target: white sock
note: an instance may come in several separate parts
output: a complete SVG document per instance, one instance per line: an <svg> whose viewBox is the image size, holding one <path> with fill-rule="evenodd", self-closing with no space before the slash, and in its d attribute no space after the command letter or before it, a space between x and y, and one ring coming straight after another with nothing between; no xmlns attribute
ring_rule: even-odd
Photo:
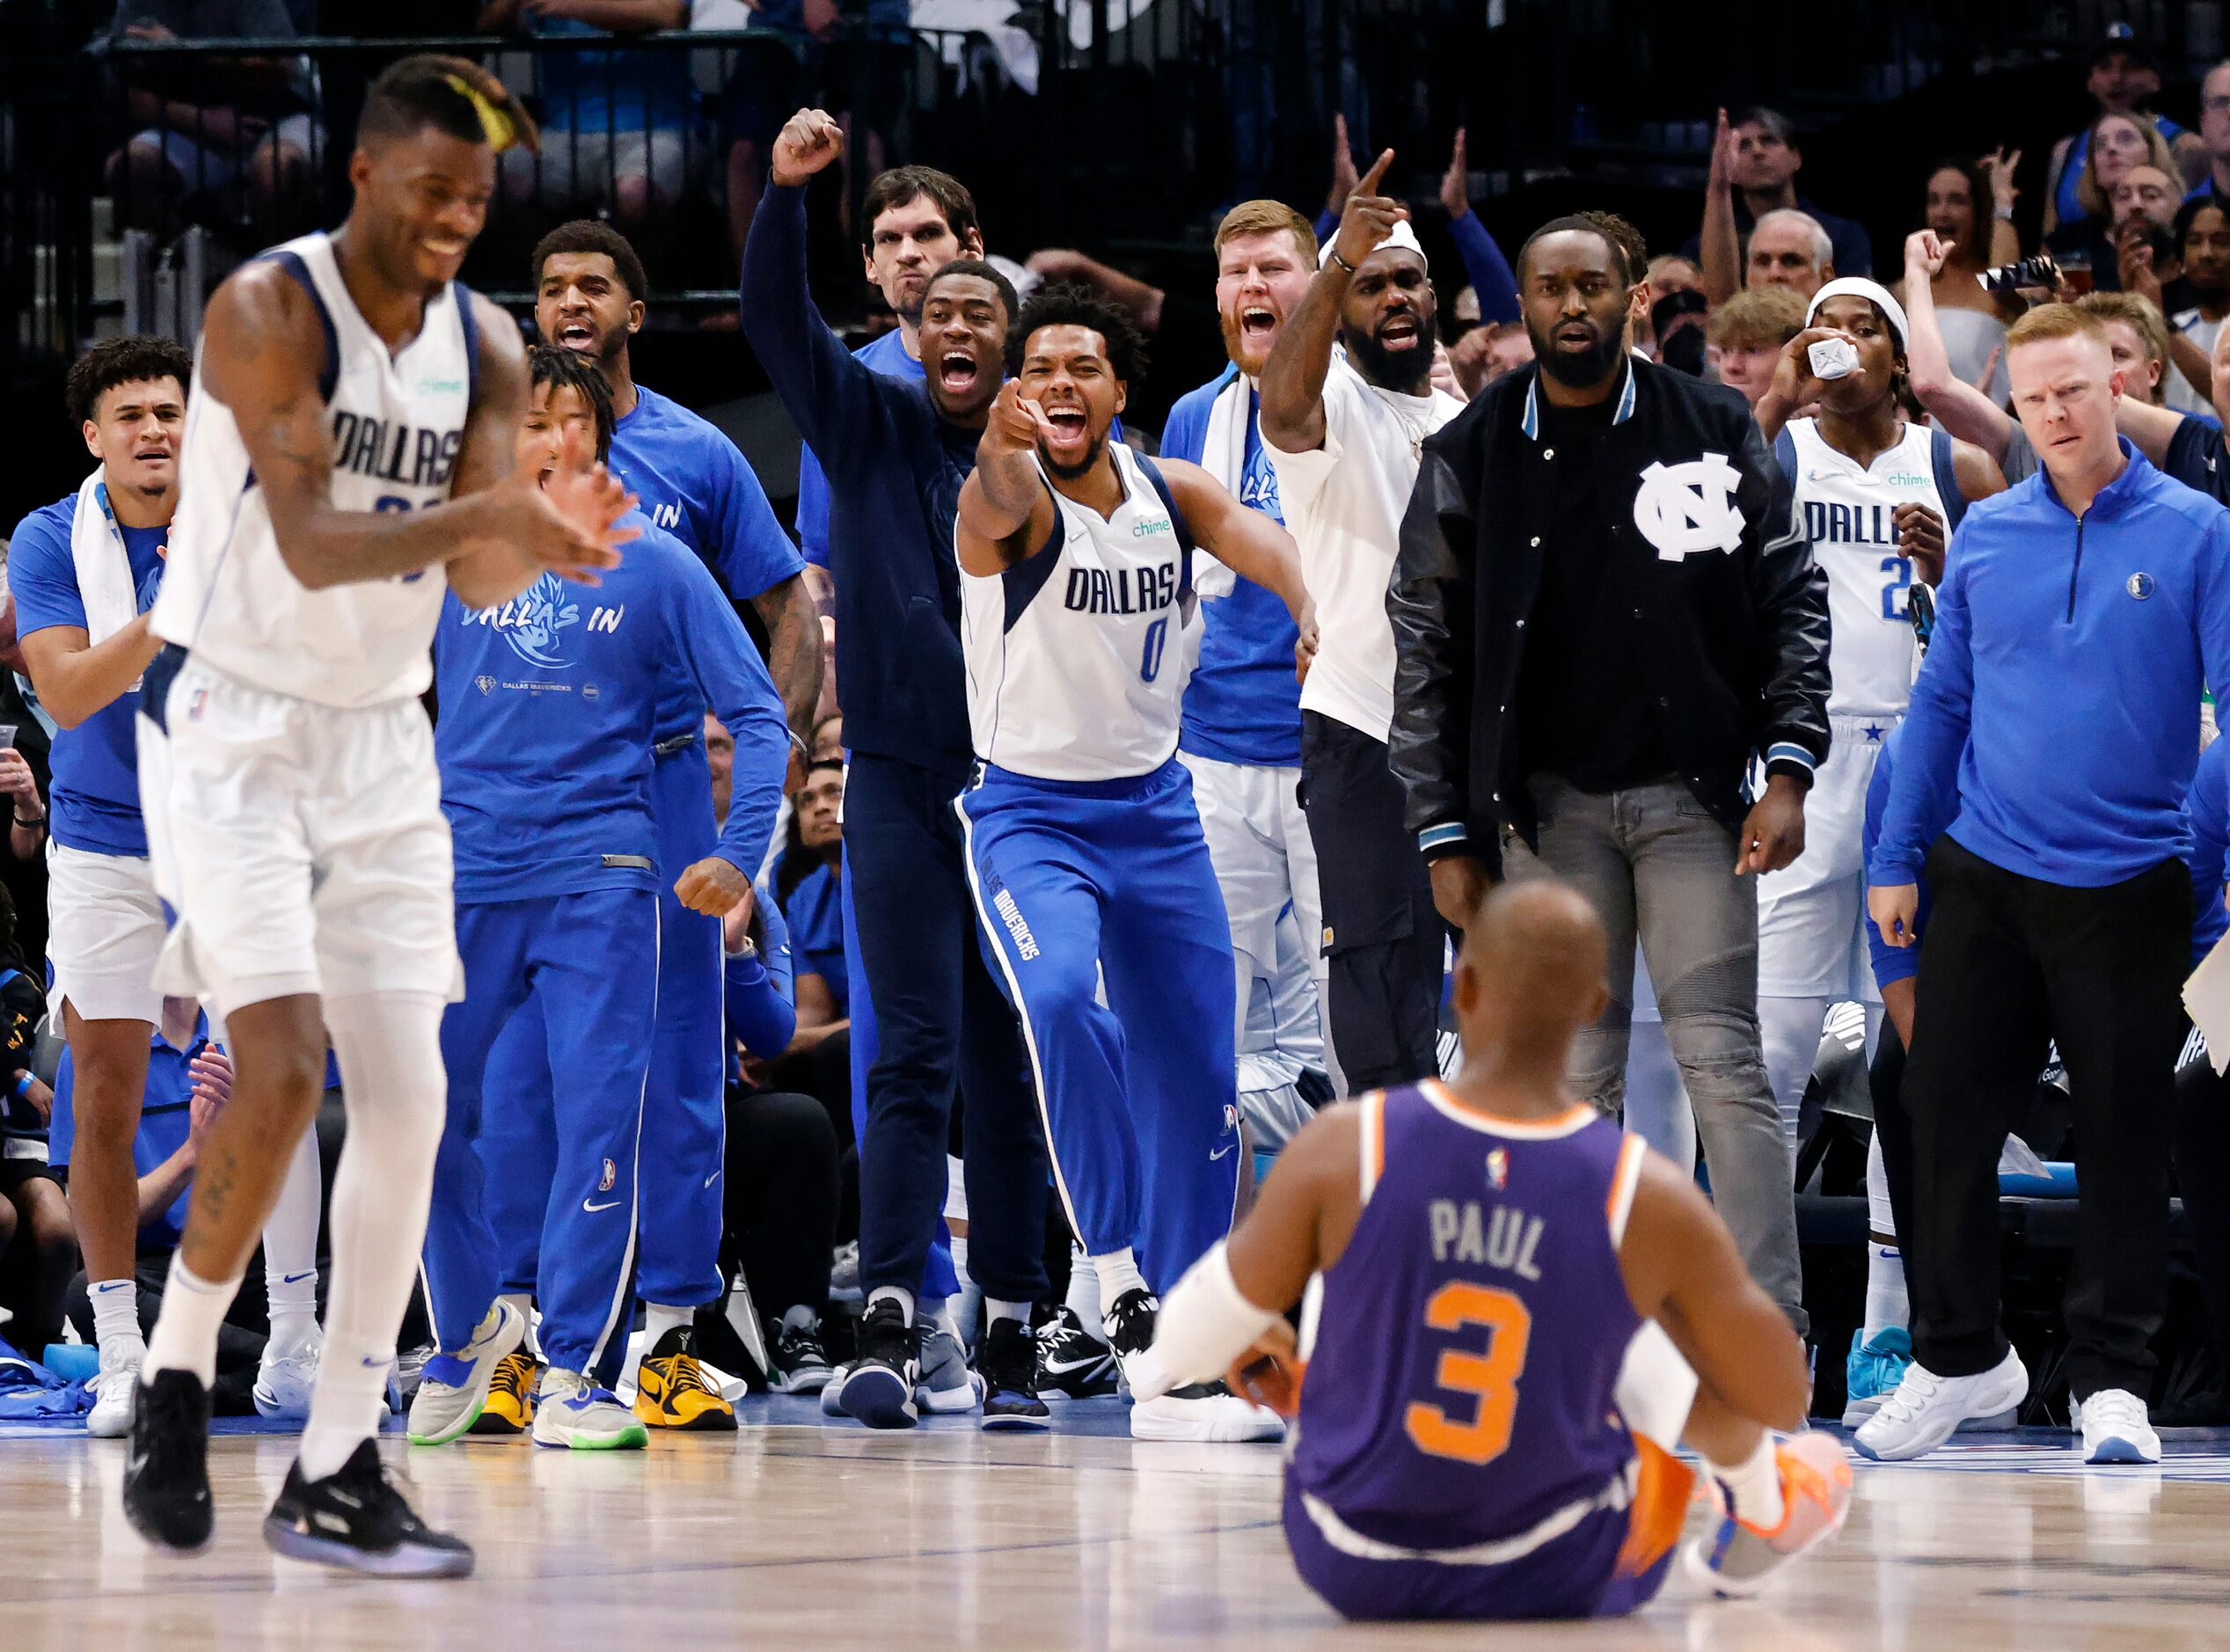
<svg viewBox="0 0 2230 1652"><path fill-rule="evenodd" d="M1769 1532L1780 1527L1785 1513L1780 1476L1773 1435L1766 1431L1750 1457L1739 1465L1728 1466L1707 1460L1711 1473L1726 1489L1736 1517L1755 1529Z"/></svg>
<svg viewBox="0 0 2230 1652"><path fill-rule="evenodd" d="M905 1324L910 1327L914 1324L916 1307L914 1293L901 1287L890 1286L879 1286L870 1292L865 1305L869 1312L879 1300L891 1300L899 1305Z"/></svg>
<svg viewBox="0 0 2230 1652"><path fill-rule="evenodd" d="M269 1353L274 1356L300 1354L316 1344L319 1334L316 1317L316 1253L321 1196L319 1148L314 1122L302 1136L263 1233L265 1286L269 1306Z"/></svg>
<svg viewBox="0 0 2230 1652"><path fill-rule="evenodd" d="M1869 1144L1865 1174L1868 1207L1869 1241L1863 1334L1868 1341L1884 1328L1910 1327L1909 1298L1901 1253L1894 1242L1895 1226L1878 1131Z"/></svg>
<svg viewBox="0 0 2230 1652"><path fill-rule="evenodd" d="M1112 1305L1129 1291L1147 1290L1146 1283L1137 1267L1132 1250L1127 1247L1089 1259L1099 1285L1101 1303Z"/></svg>
<svg viewBox="0 0 2230 1652"><path fill-rule="evenodd" d="M1033 1305L1027 1302L1013 1302L987 1297L983 1302L985 1327L1005 1320L1019 1322L1027 1328L1030 1320Z"/></svg>
<svg viewBox="0 0 2230 1652"><path fill-rule="evenodd" d="M1101 1335L1102 1317L1099 1276L1079 1246L1072 1245L1071 1254L1071 1278L1064 1303L1077 1317L1088 1334L1097 1338Z"/></svg>
<svg viewBox="0 0 2230 1652"><path fill-rule="evenodd" d="M313 1480L337 1472L362 1442L376 1435L398 1329L416 1279L446 1101L446 1077L438 1038L445 1003L434 992L381 992L325 999L324 1015L342 1074L348 1127L331 1200L331 1266L325 1353L300 1451L303 1473Z"/></svg>
<svg viewBox="0 0 2230 1652"><path fill-rule="evenodd" d="M694 1324L695 1308L647 1303L645 1306L645 1327L643 1345L646 1355L655 1349L661 1341L672 1330L688 1327Z"/></svg>
<svg viewBox="0 0 2230 1652"><path fill-rule="evenodd" d="M138 1317L136 1279L128 1278L92 1283L89 1287L89 1297L93 1315L97 1346L105 1353L114 1349L116 1356L143 1360L147 1348Z"/></svg>
<svg viewBox="0 0 2230 1652"><path fill-rule="evenodd" d="M217 1339L222 1324L241 1283L240 1275L223 1282L204 1281L186 1266L180 1254L173 1253L162 1305L143 1364L143 1375L167 1369L191 1372L207 1387L214 1383Z"/></svg>

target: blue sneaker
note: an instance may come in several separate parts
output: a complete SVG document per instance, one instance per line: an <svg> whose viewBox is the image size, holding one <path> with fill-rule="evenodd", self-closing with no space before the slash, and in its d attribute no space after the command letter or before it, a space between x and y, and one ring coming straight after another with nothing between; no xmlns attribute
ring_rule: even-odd
<svg viewBox="0 0 2230 1652"><path fill-rule="evenodd" d="M1853 1333L1851 1350L1846 1359L1846 1407L1843 1416L1844 1426L1854 1429L1875 1414L1889 1395L1896 1391L1914 1356L1909 1331L1893 1326L1883 1329L1870 1340L1866 1339L1862 1328Z"/></svg>

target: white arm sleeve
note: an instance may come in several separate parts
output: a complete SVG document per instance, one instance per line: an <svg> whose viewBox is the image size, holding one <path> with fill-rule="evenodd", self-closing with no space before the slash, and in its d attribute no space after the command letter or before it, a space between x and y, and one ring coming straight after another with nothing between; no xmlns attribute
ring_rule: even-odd
<svg viewBox="0 0 2230 1652"><path fill-rule="evenodd" d="M1224 1241L1219 1241L1190 1268L1161 1305L1153 1345L1134 1363L1130 1378L1135 1398L1148 1400L1187 1385L1217 1378L1280 1315L1276 1311L1257 1307L1243 1296L1231 1273Z"/></svg>

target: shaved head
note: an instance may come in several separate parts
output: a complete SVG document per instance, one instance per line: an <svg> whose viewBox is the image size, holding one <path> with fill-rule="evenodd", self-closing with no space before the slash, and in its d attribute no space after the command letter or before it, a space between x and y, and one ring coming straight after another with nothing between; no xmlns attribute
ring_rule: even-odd
<svg viewBox="0 0 2230 1652"><path fill-rule="evenodd" d="M1599 1019L1608 1001L1607 940L1602 923L1586 899L1562 882L1546 879L1503 883L1492 888L1466 927L1457 970L1456 1008L1466 1056L1493 1062L1551 1062L1559 1071L1576 1033Z"/></svg>

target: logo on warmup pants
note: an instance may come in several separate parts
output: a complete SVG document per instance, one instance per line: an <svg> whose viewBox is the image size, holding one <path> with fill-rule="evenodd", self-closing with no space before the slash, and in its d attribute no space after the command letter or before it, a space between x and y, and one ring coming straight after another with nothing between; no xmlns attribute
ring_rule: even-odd
<svg viewBox="0 0 2230 1652"><path fill-rule="evenodd" d="M1040 956L1040 948L1027 923L1021 914L1011 891L1002 885L993 896L993 907L1013 939L1020 960L1026 962Z"/></svg>
<svg viewBox="0 0 2230 1652"><path fill-rule="evenodd" d="M603 1161L601 1176L596 1190L600 1193L611 1191L616 1183L617 1174L615 1162L607 1157Z"/></svg>
<svg viewBox="0 0 2230 1652"><path fill-rule="evenodd" d="M1641 474L1633 508L1634 523L1663 560L1683 561L1687 556L1714 550L1730 552L1738 547L1744 522L1734 502L1740 481L1739 473L1722 453L1707 452L1700 459L1669 466L1660 462L1652 463Z"/></svg>

